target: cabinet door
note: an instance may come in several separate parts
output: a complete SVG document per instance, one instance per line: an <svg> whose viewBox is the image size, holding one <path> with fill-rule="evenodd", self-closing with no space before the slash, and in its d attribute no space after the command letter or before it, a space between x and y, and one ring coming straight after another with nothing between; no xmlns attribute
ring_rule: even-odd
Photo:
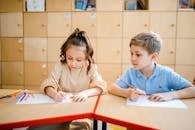
<svg viewBox="0 0 195 130"><path fill-rule="evenodd" d="M71 11L72 7L72 0L46 0L46 10L49 11Z"/></svg>
<svg viewBox="0 0 195 130"><path fill-rule="evenodd" d="M65 12L63 13L48 13L48 36L53 37L65 37L70 35L71 31L71 13L69 12Z"/></svg>
<svg viewBox="0 0 195 130"><path fill-rule="evenodd" d="M0 12L22 12L22 11L23 7L22 9L23 5L23 0L1 0L0 3Z"/></svg>
<svg viewBox="0 0 195 130"><path fill-rule="evenodd" d="M155 11L153 10L158 11L176 11L177 10L178 0L149 0L149 10Z"/></svg>
<svg viewBox="0 0 195 130"><path fill-rule="evenodd" d="M123 9L123 4L124 0L96 0L96 4L98 12L99 11L122 11Z"/></svg>
<svg viewBox="0 0 195 130"><path fill-rule="evenodd" d="M176 64L179 65L177 64L188 65L195 65L195 59L194 61L195 53L195 39L177 39L176 54Z"/></svg>
<svg viewBox="0 0 195 130"><path fill-rule="evenodd" d="M177 23L177 37L180 38L195 38L195 31L194 27L195 21L195 12L191 12L191 11L189 12L178 12Z"/></svg>
<svg viewBox="0 0 195 130"><path fill-rule="evenodd" d="M111 85L110 84L115 82L115 81L121 74L121 64L98 64L98 70L100 74L101 74L103 79L107 82L107 85Z"/></svg>
<svg viewBox="0 0 195 130"><path fill-rule="evenodd" d="M62 45L63 43L64 45L65 39L63 38L48 38L48 61L51 61L49 62L53 61L54 62L59 61L60 57L60 55L61 49L60 49Z"/></svg>
<svg viewBox="0 0 195 130"><path fill-rule="evenodd" d="M195 77L195 66L193 65L176 65L176 72L180 74L182 76L187 79L191 82L193 82L193 81Z"/></svg>
<svg viewBox="0 0 195 130"><path fill-rule="evenodd" d="M175 64L175 41L176 43L175 39L163 39L163 42L161 50L159 57L158 63L159 62L161 64Z"/></svg>
<svg viewBox="0 0 195 130"><path fill-rule="evenodd" d="M0 23L1 27L0 25L1 29L0 29L1 31L1 36L12 37L19 37L23 36L23 17L22 13L1 13L1 19Z"/></svg>
<svg viewBox="0 0 195 130"><path fill-rule="evenodd" d="M73 12L72 15L72 26L73 30L78 27L79 28L82 30L86 31L87 35L90 37L96 37L97 32L96 19L97 21L96 14L95 12Z"/></svg>
<svg viewBox="0 0 195 130"><path fill-rule="evenodd" d="M24 83L24 71L23 73L24 67L23 62L2 62L2 85L23 85Z"/></svg>
<svg viewBox="0 0 195 130"><path fill-rule="evenodd" d="M121 63L121 51L122 43L121 39L115 38L98 38L97 41L97 62L100 63Z"/></svg>
<svg viewBox="0 0 195 130"><path fill-rule="evenodd" d="M129 38L124 38L123 40L122 53L122 63L126 63L131 64L131 59L130 61L131 56L129 44L131 39Z"/></svg>
<svg viewBox="0 0 195 130"><path fill-rule="evenodd" d="M1 38L2 44L1 42L2 46L2 61L23 61L24 52L23 51L23 38Z"/></svg>
<svg viewBox="0 0 195 130"><path fill-rule="evenodd" d="M176 12L151 12L150 28L155 32L160 34L161 37L168 38L175 38L176 34Z"/></svg>
<svg viewBox="0 0 195 130"><path fill-rule="evenodd" d="M108 37L121 38L122 36L122 12L98 12L97 15L97 37Z"/></svg>
<svg viewBox="0 0 195 130"><path fill-rule="evenodd" d="M46 61L47 59L47 39L45 38L24 38L24 60L27 61Z"/></svg>
<svg viewBox="0 0 195 130"><path fill-rule="evenodd" d="M124 12L124 16L122 17L124 17L123 26L123 34L125 38L129 38L129 40L134 36L141 32L149 30L149 12L139 11L137 12Z"/></svg>
<svg viewBox="0 0 195 130"><path fill-rule="evenodd" d="M47 13L24 13L24 36L29 37L27 36L32 37L46 37L47 35Z"/></svg>
<svg viewBox="0 0 195 130"><path fill-rule="evenodd" d="M39 85L40 86L43 81L47 78L47 64L44 62L25 62L25 86ZM33 67L33 71L32 69Z"/></svg>

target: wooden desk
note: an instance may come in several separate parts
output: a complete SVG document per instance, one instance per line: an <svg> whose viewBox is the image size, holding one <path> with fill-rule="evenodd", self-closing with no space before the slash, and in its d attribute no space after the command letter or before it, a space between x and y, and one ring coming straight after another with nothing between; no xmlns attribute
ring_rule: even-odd
<svg viewBox="0 0 195 130"><path fill-rule="evenodd" d="M189 107L186 109L168 108L146 107L127 106L126 104L126 100L127 99L116 96L110 95L104 95L100 97L99 103L96 111L94 115L94 118L98 120L124 126L129 128L136 129L151 129L172 130L195 130L195 99L189 99L181 100Z"/></svg>
<svg viewBox="0 0 195 130"><path fill-rule="evenodd" d="M88 98L86 102L76 103L64 103L44 104L32 104L20 105L16 104L16 98L3 99L3 103L0 106L0 129L4 129L20 127L31 126L40 125L44 124L55 123L74 120L76 119L87 118L92 118L93 114L94 108L96 105L97 96L89 98ZM0 89L0 93L9 93L14 90L8 90Z"/></svg>

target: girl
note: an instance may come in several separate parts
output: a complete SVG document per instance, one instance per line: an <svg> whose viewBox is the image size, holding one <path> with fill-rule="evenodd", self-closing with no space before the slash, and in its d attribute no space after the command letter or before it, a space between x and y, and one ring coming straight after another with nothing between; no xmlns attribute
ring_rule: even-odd
<svg viewBox="0 0 195 130"><path fill-rule="evenodd" d="M97 70L97 66L94 62L93 55L93 49L85 32L81 31L77 28L67 39L63 45L62 44L60 56L61 60L58 62L56 64L53 71L52 71L50 76L42 83L41 88L45 93L47 95L54 99L54 100L59 102L63 100L63 99L67 97L71 97L72 101L75 102L80 102L85 101L88 97L95 96L101 94L106 91L106 83L98 72ZM39 127L42 129L46 128L47 130L48 126L53 129L55 128L57 129L64 128L69 129L70 126L75 127L74 124L79 127L74 128L77 129L91 129L90 126L90 120L85 119L83 120L77 120L72 122L68 122L59 124L55 124L50 126L49 125Z"/></svg>
<svg viewBox="0 0 195 130"><path fill-rule="evenodd" d="M93 49L85 32L81 31L77 28L67 39L61 48L61 52L60 56L61 60L56 65L49 78L45 80L41 86L41 88L47 95L51 97L55 100L58 101L62 101L66 96L70 96L71 95L72 100L76 102L86 101L87 97L99 95L100 94L106 90L106 84L99 73L98 73L96 64L94 64L93 53Z"/></svg>

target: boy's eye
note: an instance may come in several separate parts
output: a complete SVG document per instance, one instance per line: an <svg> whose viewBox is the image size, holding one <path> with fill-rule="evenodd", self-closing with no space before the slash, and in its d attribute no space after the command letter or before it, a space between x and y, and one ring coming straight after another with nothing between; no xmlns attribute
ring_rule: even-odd
<svg viewBox="0 0 195 130"><path fill-rule="evenodd" d="M136 54L137 57L140 57L142 55L140 54Z"/></svg>

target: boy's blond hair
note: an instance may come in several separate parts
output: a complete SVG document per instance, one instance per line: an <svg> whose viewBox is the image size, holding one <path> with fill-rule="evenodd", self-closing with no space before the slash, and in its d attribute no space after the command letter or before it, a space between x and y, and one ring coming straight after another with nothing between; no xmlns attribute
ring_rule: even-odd
<svg viewBox="0 0 195 130"><path fill-rule="evenodd" d="M145 48L148 53L149 54L153 54L151 53L157 52L159 55L162 44L162 40L158 34L151 31L149 32L143 32L138 34L131 39L129 46L131 47L133 45L140 46L144 48Z"/></svg>

